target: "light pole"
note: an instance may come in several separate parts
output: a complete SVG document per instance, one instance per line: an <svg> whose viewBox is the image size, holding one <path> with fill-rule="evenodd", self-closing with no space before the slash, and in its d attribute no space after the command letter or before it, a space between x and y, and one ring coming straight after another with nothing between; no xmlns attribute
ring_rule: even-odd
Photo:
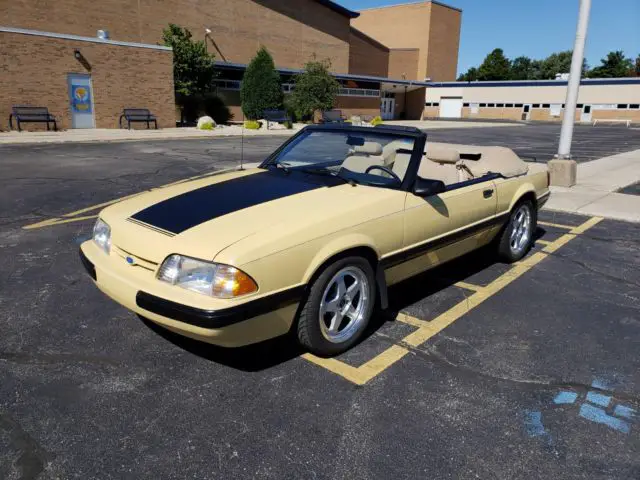
<svg viewBox="0 0 640 480"><path fill-rule="evenodd" d="M577 163L572 159L570 154L575 118L575 114L582 72L585 45L591 6L591 0L580 0L577 28L566 98L564 116L561 129L558 152L554 160L548 162L552 185L569 187L575 185L577 173Z"/></svg>

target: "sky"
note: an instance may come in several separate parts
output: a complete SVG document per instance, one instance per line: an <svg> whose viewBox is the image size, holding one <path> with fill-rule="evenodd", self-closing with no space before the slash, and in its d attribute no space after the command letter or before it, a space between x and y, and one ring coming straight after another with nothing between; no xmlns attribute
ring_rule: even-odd
<svg viewBox="0 0 640 480"><path fill-rule="evenodd" d="M458 75L473 66L478 66L489 52L496 48L502 48L507 56L512 59L524 55L535 59L544 58L554 52L572 49L575 37L579 0L441 0L446 4L463 10L461 38L458 67ZM597 66L607 53L614 50L623 50L627 56L635 59L640 53L640 0L592 0L592 4L585 56L590 67ZM354 10L405 3L400 0L334 0L339 4Z"/></svg>

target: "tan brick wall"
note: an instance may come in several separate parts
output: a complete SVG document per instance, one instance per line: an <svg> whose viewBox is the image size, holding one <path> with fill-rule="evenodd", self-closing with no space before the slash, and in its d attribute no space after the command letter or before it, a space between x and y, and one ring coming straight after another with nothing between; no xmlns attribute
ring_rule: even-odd
<svg viewBox="0 0 640 480"><path fill-rule="evenodd" d="M439 5L435 3L431 3L429 36L426 65L426 76L431 78L434 81L452 81L456 79L462 12Z"/></svg>
<svg viewBox="0 0 640 480"><path fill-rule="evenodd" d="M361 11L359 17L351 21L352 25L392 49L399 48L419 48L417 71L418 79L424 79L426 72L426 60L428 48L430 21L429 17L430 11L430 3L425 2L389 7L374 8Z"/></svg>
<svg viewBox="0 0 640 480"><path fill-rule="evenodd" d="M403 79L404 74L407 80L419 80L418 75L418 63L420 50L415 48L409 49L391 49L389 53L389 58L388 77L394 79Z"/></svg>
<svg viewBox="0 0 640 480"><path fill-rule="evenodd" d="M425 88L418 88L418 89L408 92L406 98L407 105L406 110L407 120L419 120L421 119L424 107Z"/></svg>
<svg viewBox="0 0 640 480"><path fill-rule="evenodd" d="M346 74L349 64L349 18L311 0L103 0L89 4L81 0L1 0L0 5L0 25L94 37L98 29L108 29L112 39L153 44L161 42L162 29L172 22L190 28L196 39L204 39L205 27L212 29L211 37L221 52L209 41L209 49L216 54L218 60L241 63L248 63L262 44L274 55L276 66L296 68L301 67L314 53L320 58L331 58L333 71Z"/></svg>
<svg viewBox="0 0 640 480"><path fill-rule="evenodd" d="M439 116L439 107L424 107L423 118L438 118Z"/></svg>
<svg viewBox="0 0 640 480"><path fill-rule="evenodd" d="M354 28L351 28L350 35L349 64L349 73L354 74L377 76L384 77L388 77L389 57L389 49L375 40Z"/></svg>
<svg viewBox="0 0 640 480"><path fill-rule="evenodd" d="M428 76L437 81L455 80L458 55L461 13L457 10L429 2L419 2L386 7L374 8L362 11L360 16L352 21L352 25L392 49L405 48L419 48L416 72L418 81Z"/></svg>
<svg viewBox="0 0 640 480"><path fill-rule="evenodd" d="M0 32L0 70L2 74L2 87L0 91L0 117L4 125L14 104L28 104L47 107L59 120L59 128L71 128L71 116L68 97L67 73L87 73L86 69L74 58L74 49L78 47L92 67L91 74L93 90L96 128L117 128L118 118L125 106L149 108L158 118L159 127L175 126L175 109L173 87L172 53L168 51L110 45ZM46 129L44 124L29 124L29 129Z"/></svg>

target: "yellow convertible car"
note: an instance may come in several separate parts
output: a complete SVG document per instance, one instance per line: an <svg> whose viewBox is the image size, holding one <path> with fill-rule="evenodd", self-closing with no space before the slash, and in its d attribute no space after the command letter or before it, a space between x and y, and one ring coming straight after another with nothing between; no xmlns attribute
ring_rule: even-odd
<svg viewBox="0 0 640 480"><path fill-rule="evenodd" d="M93 229L93 238L81 245L80 259L98 287L111 298L137 314L180 334L226 347L247 345L291 332L305 349L326 357L345 351L362 337L375 307L387 308L387 287L480 247L493 244L498 257L511 263L523 257L531 246L539 209L549 196L547 171L533 172L511 149L428 143L426 134L415 128L402 127L308 126L285 143L258 167L219 174L147 192L103 209Z"/></svg>

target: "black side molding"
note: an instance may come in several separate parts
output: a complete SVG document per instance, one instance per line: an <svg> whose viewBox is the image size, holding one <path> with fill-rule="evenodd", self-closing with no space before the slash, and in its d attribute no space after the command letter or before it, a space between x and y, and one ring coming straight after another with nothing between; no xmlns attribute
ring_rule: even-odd
<svg viewBox="0 0 640 480"><path fill-rule="evenodd" d="M79 249L79 253L80 259L85 269L90 276L95 282L97 279L96 272L94 264L89 260L83 252L82 249Z"/></svg>
<svg viewBox="0 0 640 480"><path fill-rule="evenodd" d="M401 264L414 259L426 253L431 250L437 249L457 242L480 231L493 226L504 224L511 213L507 212L492 218L488 219L459 231L414 247L382 259L380 262L383 268L387 269Z"/></svg>
<svg viewBox="0 0 640 480"><path fill-rule="evenodd" d="M136 303L138 307L161 316L202 328L213 329L221 328L253 318L300 302L304 293L305 286L299 286L248 302L241 305L219 310L209 310L193 307L164 299L142 291L137 292Z"/></svg>

